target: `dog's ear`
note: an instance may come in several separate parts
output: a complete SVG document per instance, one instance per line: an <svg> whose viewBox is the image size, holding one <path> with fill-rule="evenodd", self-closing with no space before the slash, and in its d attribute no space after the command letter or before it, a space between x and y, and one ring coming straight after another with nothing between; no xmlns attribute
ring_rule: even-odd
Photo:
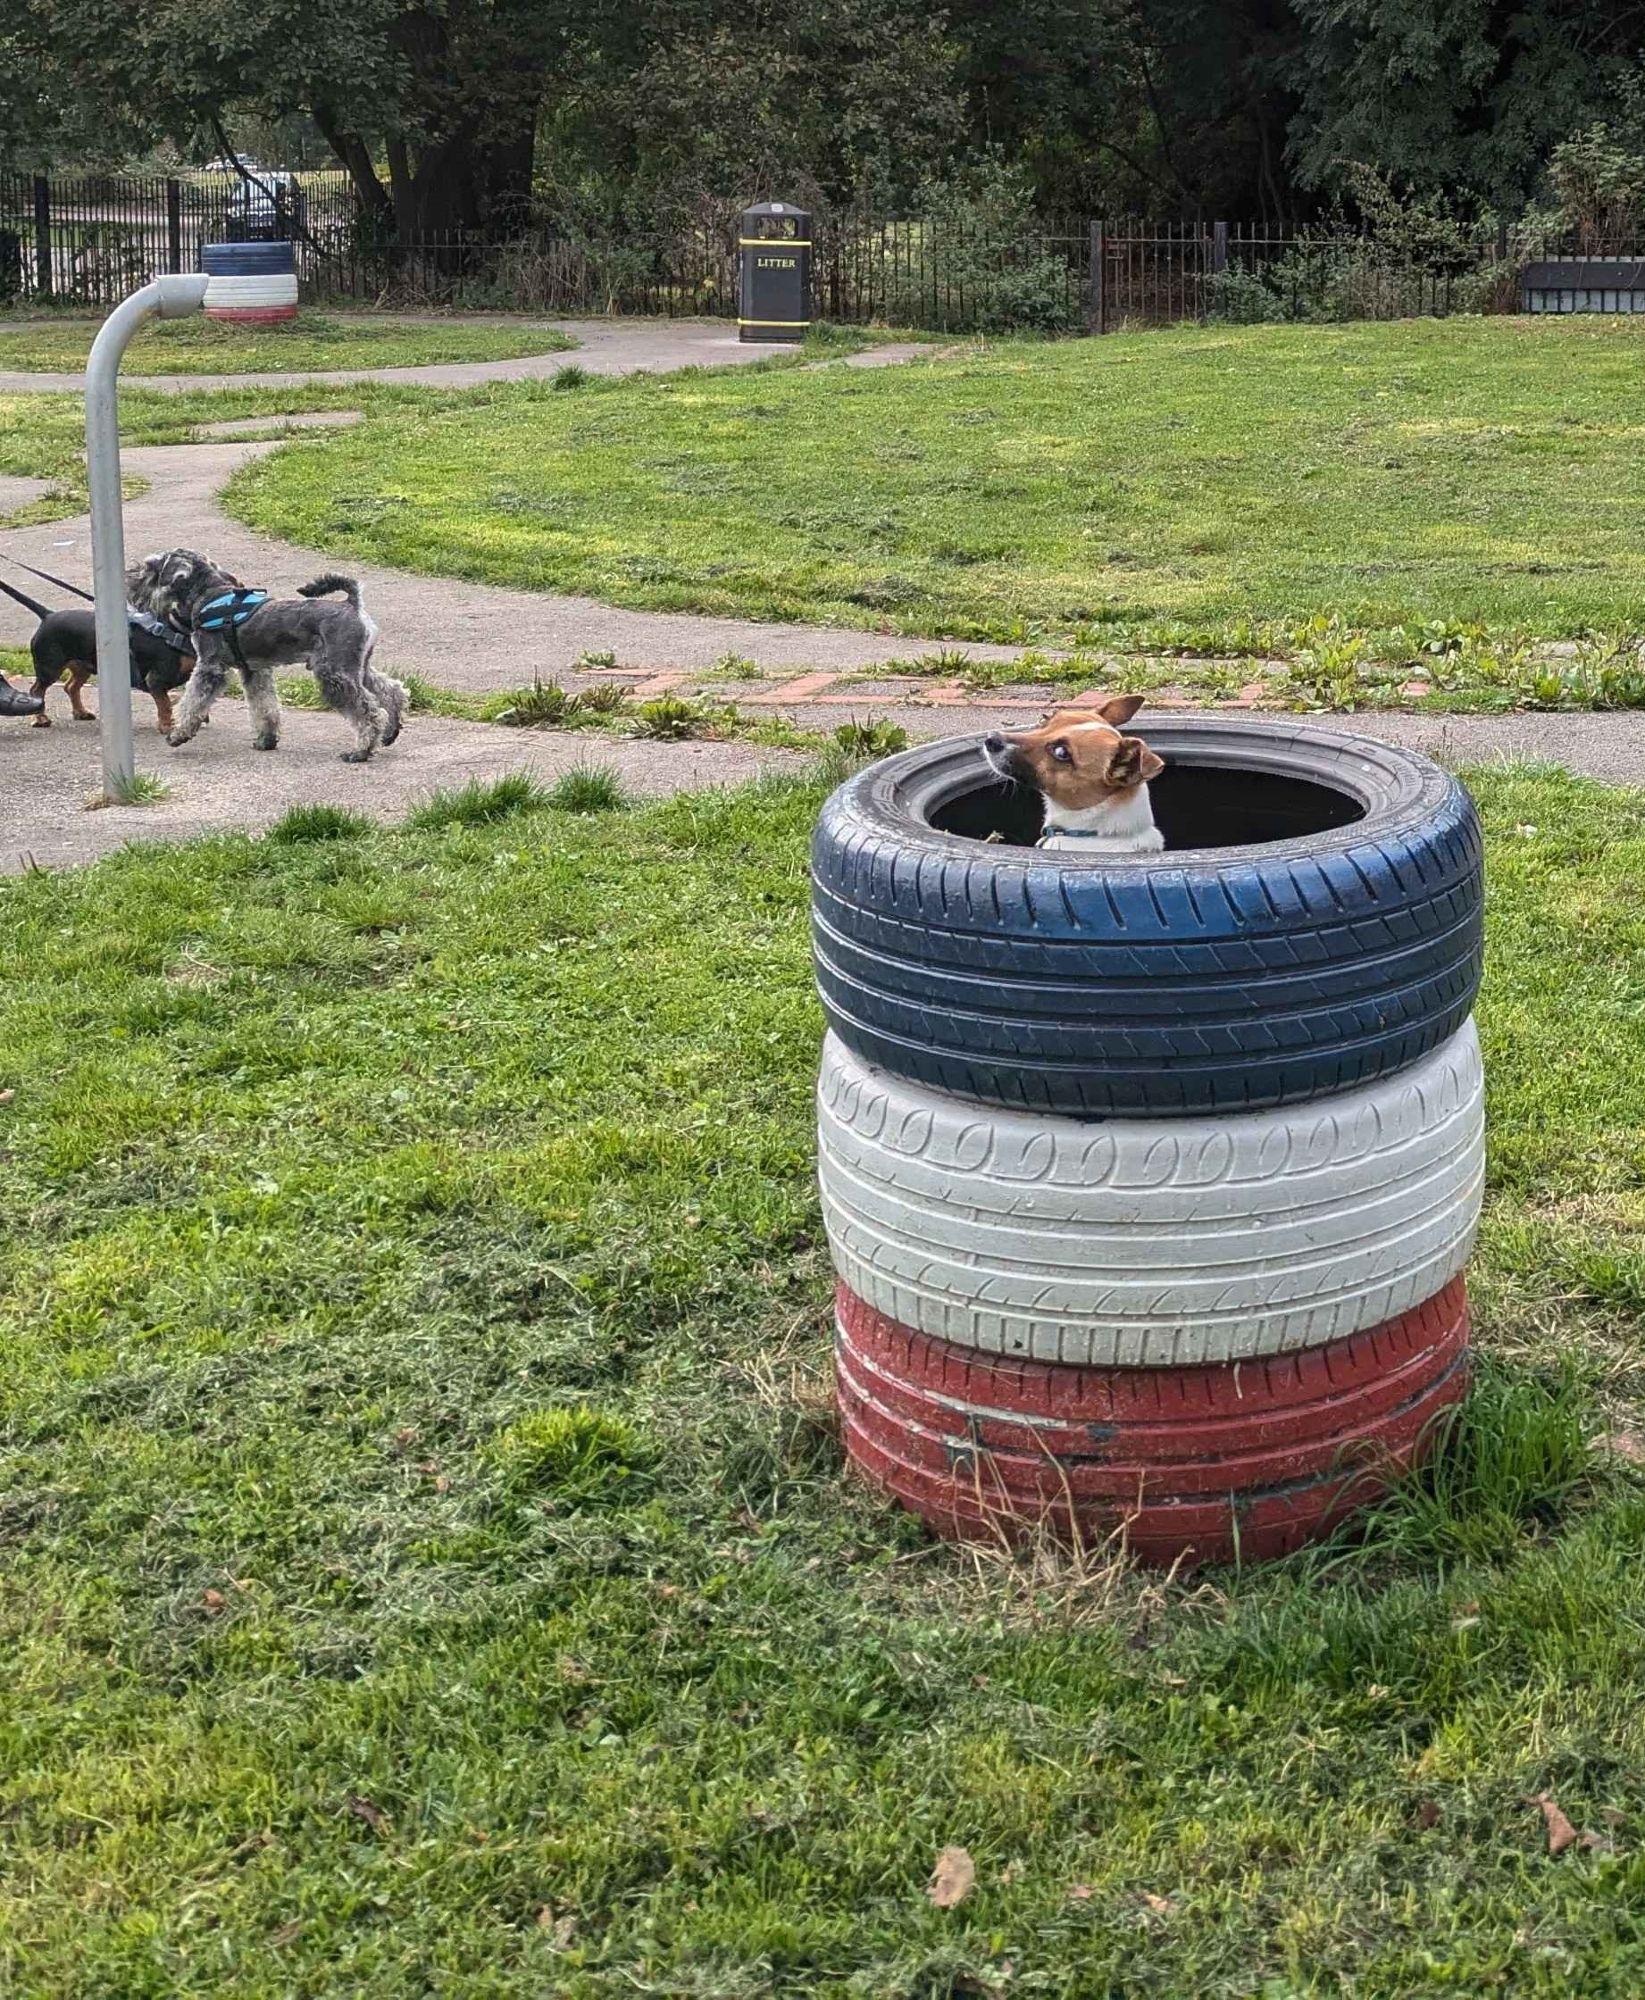
<svg viewBox="0 0 1645 2000"><path fill-rule="evenodd" d="M1165 768L1164 761L1139 738L1122 736L1111 753L1104 775L1105 783L1116 789L1131 788L1150 781Z"/></svg>
<svg viewBox="0 0 1645 2000"><path fill-rule="evenodd" d="M1133 694L1111 697L1096 706L1095 713L1100 719L1117 728L1121 728L1132 719L1145 703L1145 696Z"/></svg>

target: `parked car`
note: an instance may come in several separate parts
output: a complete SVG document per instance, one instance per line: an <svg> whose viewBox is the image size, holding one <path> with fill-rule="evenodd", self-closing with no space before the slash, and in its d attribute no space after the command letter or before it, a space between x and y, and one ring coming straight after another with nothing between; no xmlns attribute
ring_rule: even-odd
<svg viewBox="0 0 1645 2000"><path fill-rule="evenodd" d="M247 163L251 179L238 178L229 196L225 219L231 239L246 241L280 239L295 236L306 222L306 199L296 175L280 170L254 168Z"/></svg>

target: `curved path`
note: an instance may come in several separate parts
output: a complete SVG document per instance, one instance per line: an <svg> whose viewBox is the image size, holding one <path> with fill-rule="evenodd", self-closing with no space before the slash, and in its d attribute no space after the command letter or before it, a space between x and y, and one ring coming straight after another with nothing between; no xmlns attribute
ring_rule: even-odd
<svg viewBox="0 0 1645 2000"><path fill-rule="evenodd" d="M742 342L725 321L543 320L542 328L572 337L577 349L483 361L321 371L164 375L126 374L122 379L131 386L168 392L254 387L281 388L366 381L441 388L467 388L491 382L550 377L572 363L592 374L615 375L644 371L661 373L685 367L740 365L771 358L771 347ZM72 392L84 389L83 372L0 371L0 393ZM853 365L873 366L908 359L931 350L926 343L883 343L846 358Z"/></svg>

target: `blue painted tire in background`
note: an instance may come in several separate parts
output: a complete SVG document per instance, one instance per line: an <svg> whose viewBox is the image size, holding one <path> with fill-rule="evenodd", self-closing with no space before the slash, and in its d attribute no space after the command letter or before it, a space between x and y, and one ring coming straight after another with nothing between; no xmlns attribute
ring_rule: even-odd
<svg viewBox="0 0 1645 2000"><path fill-rule="evenodd" d="M245 241L202 245L199 269L208 276L227 277L256 277L291 274L295 269L294 246L290 241Z"/></svg>
<svg viewBox="0 0 1645 2000"><path fill-rule="evenodd" d="M1168 766L1152 788L1168 851L1114 862L983 841L982 830L1003 820L1020 843L1038 832L1038 801L994 781L975 738L923 745L874 765L843 784L826 803L813 840L813 937L818 985L830 1027L862 1059L893 1074L983 1102L1085 1116L1171 1116L1299 1102L1350 1088L1415 1063L1463 1026L1482 970L1482 855L1478 820L1464 787L1429 759L1397 747L1288 722L1181 717L1138 727Z"/></svg>

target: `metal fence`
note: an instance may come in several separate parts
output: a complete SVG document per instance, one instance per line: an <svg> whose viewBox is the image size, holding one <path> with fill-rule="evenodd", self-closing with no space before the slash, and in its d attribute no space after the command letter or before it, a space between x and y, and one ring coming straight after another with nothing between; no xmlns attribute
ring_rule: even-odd
<svg viewBox="0 0 1645 2000"><path fill-rule="evenodd" d="M246 184L234 174L142 178L116 175L58 177L0 174L0 306L78 305L104 308L160 273L197 268L200 245L239 234L239 215L268 206L266 198L247 194ZM339 171L301 176L299 219L311 240L299 241L299 265L312 261L323 246L349 240L357 231L357 204L347 176Z"/></svg>
<svg viewBox="0 0 1645 2000"><path fill-rule="evenodd" d="M1044 216L1005 228L963 212L907 219L843 208L814 218L814 312L837 323L891 322L942 331L1104 331L1216 318L1393 318L1471 310L1520 310L1520 274L1537 259L1640 255L1641 243L1581 244L1494 227L1420 259L1363 236L1280 221L1196 221ZM453 229L399 245L364 215L345 173L303 174L293 195L298 279L310 303L510 309L561 313L735 316L738 205L728 201L713 220L656 237L571 231L549 212L529 219L506 238ZM0 176L0 305L109 305L155 273L196 267L200 244L241 233L249 196L235 175L163 178Z"/></svg>

